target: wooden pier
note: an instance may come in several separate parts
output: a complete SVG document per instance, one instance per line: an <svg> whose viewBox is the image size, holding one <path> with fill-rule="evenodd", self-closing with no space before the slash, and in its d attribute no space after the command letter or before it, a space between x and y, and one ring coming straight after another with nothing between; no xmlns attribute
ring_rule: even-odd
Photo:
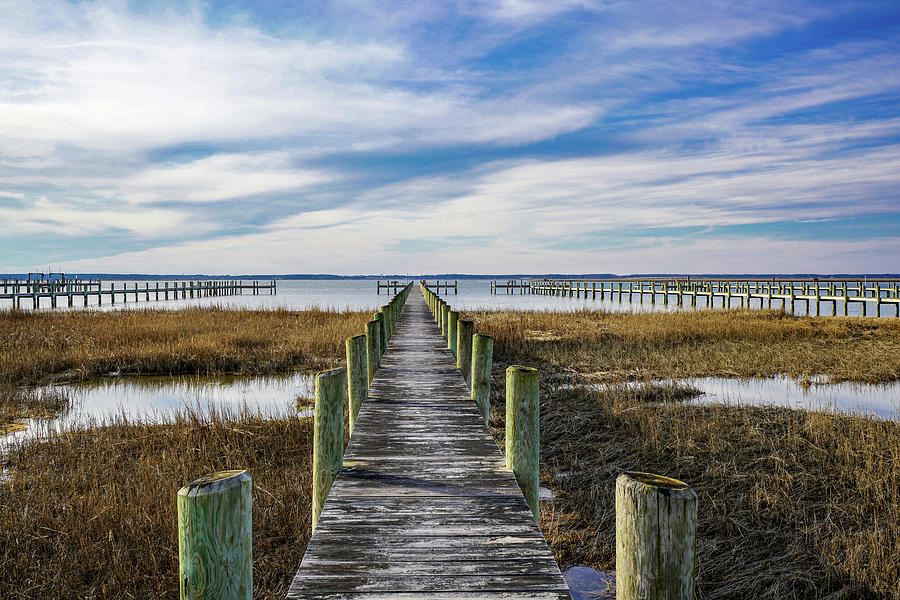
<svg viewBox="0 0 900 600"><path fill-rule="evenodd" d="M528 280L528 293L532 294L595 299L623 302L642 301L646 298L653 304L697 307L698 299L707 307L730 307L739 302L739 307L778 308L794 313L798 302L802 302L807 315L819 316L828 312L835 317L839 312L846 317L852 303L860 304L862 316L882 316L885 307L893 307L889 312L900 318L900 279L845 280L841 279L772 279L766 280L738 279L676 278L618 278L614 279L586 279Z"/></svg>
<svg viewBox="0 0 900 600"><path fill-rule="evenodd" d="M380 294L383 289L388 293L392 293L396 294L400 290L406 287L409 283L409 281L404 281L392 280L384 282L378 279L377 284L377 294Z"/></svg>
<svg viewBox="0 0 900 600"><path fill-rule="evenodd" d="M430 289L436 292L440 292L442 291L448 293L452 290L453 294L458 294L458 281L454 280L452 283L449 281L443 281L435 280L437 281L431 282L425 281L425 285Z"/></svg>
<svg viewBox="0 0 900 600"><path fill-rule="evenodd" d="M51 308L59 307L61 300L68 307L74 307L78 300L83 308L89 306L89 298L97 301L91 305L111 304L144 301L152 301L240 295L245 293L257 295L263 292L277 294L277 281L210 280L158 282L111 282L106 287L101 280L82 280L74 279L55 281L1 279L0 284L0 301L9 300L13 308L22 308L23 300L32 309L41 308L41 299L48 299Z"/></svg>
<svg viewBox="0 0 900 600"><path fill-rule="evenodd" d="M570 599L568 589L519 486L488 430L450 351L423 298L413 292L404 307L353 428L352 436L343 458L343 468L335 479L287 598L341 599L398 597L407 599L524 598L535 600Z"/></svg>
<svg viewBox="0 0 900 600"><path fill-rule="evenodd" d="M491 281L490 288L490 293L495 294L499 293L499 290L504 290L507 294L516 293L523 294L531 292L532 282L528 280L506 280L505 282Z"/></svg>

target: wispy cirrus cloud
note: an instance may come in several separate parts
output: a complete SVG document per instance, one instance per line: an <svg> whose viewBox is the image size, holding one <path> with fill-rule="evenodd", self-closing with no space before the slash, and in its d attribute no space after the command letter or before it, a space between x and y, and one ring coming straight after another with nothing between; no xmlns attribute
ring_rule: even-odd
<svg viewBox="0 0 900 600"><path fill-rule="evenodd" d="M676 258L701 270L727 271L736 259L732 250L767 240L783 252L758 252L759 270L786 270L814 254L816 234L839 271L863 263L847 232L870 239L876 257L897 246L884 224L900 223L896 193L900 160L898 9L872 2L816 3L608 3L585 0L545 3L528 0L467 1L451 4L328 3L313 13L299 6L248 5L223 11L215 5L173 6L155 13L104 0L76 4L47 0L38 4L13 3L0 27L0 218L12 226L0 232L0 246L21 247L26 236L51 233L72 267L153 270L213 270L226 256L243 270L363 272L396 263L431 270L443 248L458 262L445 270L553 270L659 271ZM41 251L16 252L19 268L43 262Z"/></svg>

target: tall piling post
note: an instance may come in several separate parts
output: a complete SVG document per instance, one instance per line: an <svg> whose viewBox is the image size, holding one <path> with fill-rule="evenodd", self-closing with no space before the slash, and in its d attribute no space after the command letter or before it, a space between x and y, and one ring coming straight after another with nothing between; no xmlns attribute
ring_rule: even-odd
<svg viewBox="0 0 900 600"><path fill-rule="evenodd" d="M466 383L471 386L472 344L473 342L474 322L469 320L459 320L457 332L457 366L460 370Z"/></svg>
<svg viewBox="0 0 900 600"><path fill-rule="evenodd" d="M616 479L616 600L635 600L649 598L663 598L675 600L693 600L695 583L695 558L697 515L697 494L681 481L653 474L625 472Z"/></svg>
<svg viewBox="0 0 900 600"><path fill-rule="evenodd" d="M515 475L523 494L531 509L537 522L539 511L539 370L529 367L515 365L508 368L506 374L506 463Z"/></svg>
<svg viewBox="0 0 900 600"><path fill-rule="evenodd" d="M367 398L368 383L367 354L367 334L363 334L347 338L345 343L346 347L347 373L348 408L349 430L352 435L357 416L362 405Z"/></svg>
<svg viewBox="0 0 900 600"><path fill-rule="evenodd" d="M379 346L378 321L372 320L366 323L366 345L367 367L368 383L371 384L377 369L380 353Z"/></svg>
<svg viewBox="0 0 900 600"><path fill-rule="evenodd" d="M455 360L457 357L457 333L459 318L459 311L450 311L449 313L448 328L447 333L448 347Z"/></svg>
<svg viewBox="0 0 900 600"><path fill-rule="evenodd" d="M313 457L312 527L314 531L334 480L340 471L343 457L343 405L346 386L346 368L340 368L318 373L316 378L315 391L314 424Z"/></svg>
<svg viewBox="0 0 900 600"><path fill-rule="evenodd" d="M475 334L473 338L473 343L470 381L471 397L482 415L486 429L489 425L490 405L490 390L493 344L493 338L487 335Z"/></svg>
<svg viewBox="0 0 900 600"><path fill-rule="evenodd" d="M180 489L177 495L178 543L180 595L181 600L252 600L252 479L244 469L214 473L195 480Z"/></svg>

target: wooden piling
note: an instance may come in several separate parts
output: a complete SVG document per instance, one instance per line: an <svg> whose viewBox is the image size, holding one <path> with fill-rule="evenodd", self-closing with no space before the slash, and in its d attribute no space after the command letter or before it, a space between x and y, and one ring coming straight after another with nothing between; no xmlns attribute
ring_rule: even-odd
<svg viewBox="0 0 900 600"><path fill-rule="evenodd" d="M539 370L529 367L515 365L508 368L506 374L506 464L513 472L536 520L539 512Z"/></svg>
<svg viewBox="0 0 900 600"><path fill-rule="evenodd" d="M457 366L460 370L466 383L471 385L472 348L474 328L474 322L469 320L459 320L457 332Z"/></svg>
<svg viewBox="0 0 900 600"><path fill-rule="evenodd" d="M343 455L343 404L346 385L346 368L340 368L318 373L316 379L314 417L313 464L312 527L314 531L334 479L341 470Z"/></svg>
<svg viewBox="0 0 900 600"><path fill-rule="evenodd" d="M457 359L457 333L459 317L459 311L451 311L449 312L447 333L448 347L454 359Z"/></svg>
<svg viewBox="0 0 900 600"><path fill-rule="evenodd" d="M618 477L616 483L616 600L642 600L648 598L680 600L694 600L697 512L697 495L690 487L680 481L666 477L645 473L626 472Z"/></svg>
<svg viewBox="0 0 900 600"><path fill-rule="evenodd" d="M377 320L372 320L366 323L366 346L367 366L368 382L370 385L377 369L380 354L378 329L379 327Z"/></svg>
<svg viewBox="0 0 900 600"><path fill-rule="evenodd" d="M349 430L352 435L356 419L361 406L366 399L369 381L367 365L367 334L363 334L347 338L345 343L346 347L347 373L348 408Z"/></svg>
<svg viewBox="0 0 900 600"><path fill-rule="evenodd" d="M492 364L493 336L474 334L473 339L470 386L472 399L478 407L482 415L485 427L489 427L490 403L490 385Z"/></svg>
<svg viewBox="0 0 900 600"><path fill-rule="evenodd" d="M214 473L195 480L180 489L177 496L180 598L184 600L252 600L252 480L245 470L233 470Z"/></svg>

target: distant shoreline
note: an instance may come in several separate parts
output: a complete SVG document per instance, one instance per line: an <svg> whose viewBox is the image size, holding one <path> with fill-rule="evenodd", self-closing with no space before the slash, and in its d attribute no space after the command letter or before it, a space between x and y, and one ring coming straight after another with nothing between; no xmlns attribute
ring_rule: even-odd
<svg viewBox="0 0 900 600"><path fill-rule="evenodd" d="M457 273L401 275L397 274L365 275L311 274L248 274L232 275L210 274L152 274L130 273L65 273L70 277L82 279L119 280L171 280L248 279L305 280L415 280L424 279L491 280L522 279L613 279L640 278L711 278L734 279L814 279L853 279L876 278L886 279L895 278L900 279L900 273L840 273L834 274L812 273L642 273L627 274L595 273L567 274L563 273L509 274L467 274ZM0 273L0 279L24 279L28 277L28 273Z"/></svg>

